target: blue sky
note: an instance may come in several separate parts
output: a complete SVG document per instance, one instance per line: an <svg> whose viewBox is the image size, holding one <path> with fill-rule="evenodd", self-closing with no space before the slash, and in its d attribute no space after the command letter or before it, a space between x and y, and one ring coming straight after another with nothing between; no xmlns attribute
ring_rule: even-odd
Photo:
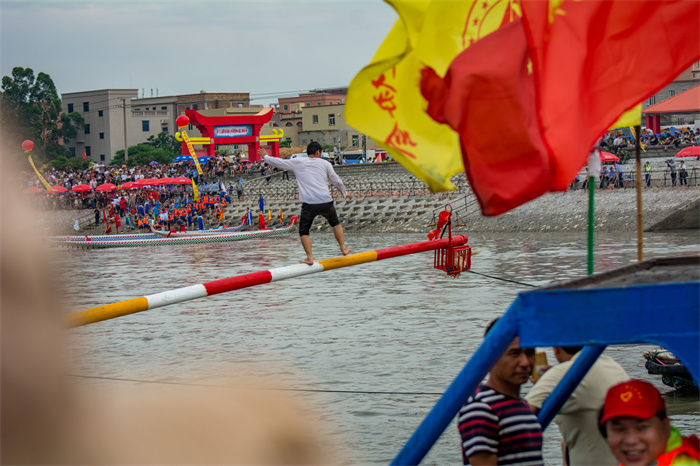
<svg viewBox="0 0 700 466"><path fill-rule="evenodd" d="M299 91L317 88L347 86L356 73L367 64L398 17L391 7L380 0L341 1L335 0L292 1L278 0L247 2L234 0L206 1L163 1L159 0L119 1L0 0L0 71L4 77L17 65L48 73L61 93L110 88L132 88L145 89L145 95L172 95L200 92L249 92L257 104L276 102L276 94L296 95Z"/></svg>

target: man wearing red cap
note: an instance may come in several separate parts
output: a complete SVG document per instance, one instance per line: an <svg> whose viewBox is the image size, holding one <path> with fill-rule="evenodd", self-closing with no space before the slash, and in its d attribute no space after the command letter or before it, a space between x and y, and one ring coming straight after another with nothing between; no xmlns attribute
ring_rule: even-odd
<svg viewBox="0 0 700 466"><path fill-rule="evenodd" d="M666 413L665 402L656 388L650 383L638 380L632 380L611 387L606 396L599 423L601 432L606 439L616 459L624 465L654 465L663 466L667 465L680 466L700 464L700 442L695 435L685 438L671 425Z"/></svg>

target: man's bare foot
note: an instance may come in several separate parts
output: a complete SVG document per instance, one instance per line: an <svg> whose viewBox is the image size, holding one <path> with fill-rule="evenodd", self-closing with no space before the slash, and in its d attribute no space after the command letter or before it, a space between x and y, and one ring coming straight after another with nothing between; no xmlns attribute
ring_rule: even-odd
<svg viewBox="0 0 700 466"><path fill-rule="evenodd" d="M345 249L341 249L341 251L343 255L344 256L348 255L351 252L352 248L343 248Z"/></svg>
<svg viewBox="0 0 700 466"><path fill-rule="evenodd" d="M299 262L305 264L312 266L314 262L313 259L307 258Z"/></svg>

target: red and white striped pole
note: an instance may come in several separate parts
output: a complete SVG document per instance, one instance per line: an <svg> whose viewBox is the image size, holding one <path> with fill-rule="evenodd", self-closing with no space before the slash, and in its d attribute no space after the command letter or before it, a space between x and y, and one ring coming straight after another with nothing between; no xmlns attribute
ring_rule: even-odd
<svg viewBox="0 0 700 466"><path fill-rule="evenodd" d="M412 254L445 248L450 244L450 237L436 240L414 243L369 251L317 261L313 265L299 264L230 277L205 283L180 288L71 313L65 316L67 327L72 328L169 305L240 289L340 268ZM468 240L466 235L459 235L451 238L452 246L460 246L466 244Z"/></svg>

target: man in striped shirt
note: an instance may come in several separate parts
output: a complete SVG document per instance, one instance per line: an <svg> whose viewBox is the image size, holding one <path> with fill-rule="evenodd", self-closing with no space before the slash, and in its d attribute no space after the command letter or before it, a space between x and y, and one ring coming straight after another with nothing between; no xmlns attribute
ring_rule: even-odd
<svg viewBox="0 0 700 466"><path fill-rule="evenodd" d="M479 465L543 465L542 450L542 434L541 427L528 405L520 396L520 387L528 380L534 366L535 356L534 348L519 348L519 338L516 337L490 371L486 382L478 387L458 413L458 427L461 434L463 459L464 464ZM487 329L486 334L496 322L494 320Z"/></svg>

